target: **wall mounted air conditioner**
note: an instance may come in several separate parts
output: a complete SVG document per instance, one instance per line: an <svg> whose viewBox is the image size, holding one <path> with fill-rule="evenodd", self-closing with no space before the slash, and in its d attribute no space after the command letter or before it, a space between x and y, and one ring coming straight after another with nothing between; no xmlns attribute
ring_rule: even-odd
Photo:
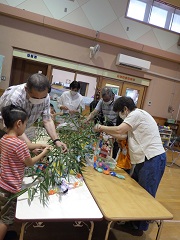
<svg viewBox="0 0 180 240"><path fill-rule="evenodd" d="M141 59L137 58L122 54L118 54L116 61L116 65L120 66L124 66L129 67L140 70L142 70L146 71L150 69L151 62L149 61L148 61Z"/></svg>

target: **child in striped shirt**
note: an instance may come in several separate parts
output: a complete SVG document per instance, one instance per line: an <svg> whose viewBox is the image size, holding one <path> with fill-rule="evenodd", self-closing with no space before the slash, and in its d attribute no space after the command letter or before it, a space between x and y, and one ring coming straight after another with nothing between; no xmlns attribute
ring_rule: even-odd
<svg viewBox="0 0 180 240"><path fill-rule="evenodd" d="M25 141L21 140L20 137L24 132L26 127L28 116L26 112L23 108L12 105L2 108L2 115L4 123L8 130L6 134L0 139L1 168L0 179L0 240L6 239L5 234L6 236L7 230L9 225L13 224L17 199L15 198L9 201L9 198L14 194L18 193L21 189L21 187L24 175L25 166L32 166L41 159L49 152L50 146L41 144L34 144L30 142L28 146ZM39 148L42 150L40 154L32 158L30 155L29 150L34 150L35 148Z"/></svg>

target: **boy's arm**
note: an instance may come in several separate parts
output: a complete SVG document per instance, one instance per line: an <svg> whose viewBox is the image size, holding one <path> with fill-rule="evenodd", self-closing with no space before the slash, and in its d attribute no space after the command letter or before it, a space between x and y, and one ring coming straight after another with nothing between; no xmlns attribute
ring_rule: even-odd
<svg viewBox="0 0 180 240"><path fill-rule="evenodd" d="M26 135L24 132L19 138L20 138L20 139L25 141L27 145L29 150L42 149L48 146L48 144L42 144L32 143Z"/></svg>
<svg viewBox="0 0 180 240"><path fill-rule="evenodd" d="M24 162L26 166L32 166L37 162L43 158L49 151L50 150L50 146L49 146L45 148L44 148L42 152L38 155L32 158L31 157L27 158L26 158Z"/></svg>
<svg viewBox="0 0 180 240"><path fill-rule="evenodd" d="M39 143L38 145L38 143L34 143L30 142L31 143L27 143L28 149L30 150L41 149L45 149L43 148L48 147L48 144L43 144Z"/></svg>

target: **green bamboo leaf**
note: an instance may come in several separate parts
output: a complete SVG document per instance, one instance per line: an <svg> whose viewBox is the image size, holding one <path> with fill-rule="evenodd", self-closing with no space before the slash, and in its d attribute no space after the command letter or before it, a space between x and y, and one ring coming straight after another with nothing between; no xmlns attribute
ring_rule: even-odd
<svg viewBox="0 0 180 240"><path fill-rule="evenodd" d="M79 115L75 118L70 120L68 116L63 116L65 122L69 123L67 126L57 130L58 136L61 140L67 144L68 150L66 154L62 153L62 149L55 146L52 140L49 140L48 143L52 146L52 150L48 154L47 160L49 159L48 165L43 172L36 173L32 167L32 172L31 176L35 177L35 181L39 180L39 184L36 185L36 188L29 190L29 199L33 199L38 190L40 195L40 200L44 205L48 199L48 189L57 185L61 182L61 178L64 177L69 179L69 174L73 172L75 173L81 173L83 168L86 164L85 157L87 153L93 153L92 145L97 141L97 133L93 132L92 128L94 127L93 123L86 125L83 124L83 120L86 117L81 114L77 114ZM48 136L43 127L42 121L38 121L35 141L37 141L41 138ZM71 125L74 124L74 131Z"/></svg>

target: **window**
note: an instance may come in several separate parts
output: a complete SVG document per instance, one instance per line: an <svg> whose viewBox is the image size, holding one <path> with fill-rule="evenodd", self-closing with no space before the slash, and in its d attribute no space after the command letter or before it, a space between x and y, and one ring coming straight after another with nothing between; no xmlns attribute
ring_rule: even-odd
<svg viewBox="0 0 180 240"><path fill-rule="evenodd" d="M138 100L139 96L139 90L127 88L126 91L126 92L125 96L130 97L131 97L136 105L137 105Z"/></svg>
<svg viewBox="0 0 180 240"><path fill-rule="evenodd" d="M176 8L169 4L162 3L162 1L154 0L129 0L129 3L126 16L130 18L150 24L159 27L172 31L179 33L180 33L180 9Z"/></svg>
<svg viewBox="0 0 180 240"><path fill-rule="evenodd" d="M180 10L176 10L174 14L172 23L171 28L172 31L179 32L180 34Z"/></svg>
<svg viewBox="0 0 180 240"><path fill-rule="evenodd" d="M162 9L159 7L153 6L152 9L149 21L149 23L160 27L165 28L166 21L167 15L168 12L166 10Z"/></svg>
<svg viewBox="0 0 180 240"><path fill-rule="evenodd" d="M128 10L127 15L129 17L142 21L144 20L144 18L146 7L146 3L136 0L131 0L133 1L130 1ZM138 12L139 14L136 13Z"/></svg>

